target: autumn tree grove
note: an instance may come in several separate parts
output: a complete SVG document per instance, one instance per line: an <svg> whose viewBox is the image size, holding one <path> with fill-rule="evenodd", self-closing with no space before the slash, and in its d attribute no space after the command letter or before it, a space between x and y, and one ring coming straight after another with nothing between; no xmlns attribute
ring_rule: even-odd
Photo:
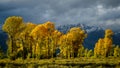
<svg viewBox="0 0 120 68"><path fill-rule="evenodd" d="M61 31L56 30L55 26L53 22L48 21L42 24L36 24L29 22L24 22L22 18L23 17L15 16L11 16L6 19L4 24L2 28L2 30L6 32L8 35L8 39L6 43L7 43L8 47L7 52L7 56L11 59L15 59L21 57L24 59L29 58L35 58L39 59L46 58L54 58L55 56L59 56L63 58L67 58L82 57L89 57L93 56L93 50L89 50L85 48L84 47L83 43L85 38L87 38L87 36L86 31L79 27L74 27L69 30L66 34L59 32ZM104 38L100 38L96 44L95 45L94 52L94 56L102 56L107 57L109 54L111 50L113 44L112 39L113 31L109 29L108 29L106 30L105 31L105 36ZM118 46L114 48L114 53L113 55L117 57L118 55L119 57L118 49L119 51L119 47ZM56 55L56 49L59 48L61 52Z"/></svg>

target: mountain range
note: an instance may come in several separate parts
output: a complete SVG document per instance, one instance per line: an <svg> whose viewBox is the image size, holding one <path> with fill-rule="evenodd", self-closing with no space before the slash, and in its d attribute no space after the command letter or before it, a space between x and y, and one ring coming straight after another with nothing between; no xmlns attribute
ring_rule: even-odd
<svg viewBox="0 0 120 68"><path fill-rule="evenodd" d="M65 34L66 33L67 33L70 28L75 27L80 27L85 30L87 34L87 38L85 40L83 44L85 48L92 49L94 49L95 44L98 40L99 38L103 38L104 36L104 31L105 29L99 26L90 26L85 24L81 24L79 23L77 24L70 24L57 26L56 29ZM7 49L6 41L7 39L7 34L1 30L2 28L2 24L0 24L0 45L5 53ZM118 45L120 45L120 32L119 31L115 31L113 37L113 44Z"/></svg>

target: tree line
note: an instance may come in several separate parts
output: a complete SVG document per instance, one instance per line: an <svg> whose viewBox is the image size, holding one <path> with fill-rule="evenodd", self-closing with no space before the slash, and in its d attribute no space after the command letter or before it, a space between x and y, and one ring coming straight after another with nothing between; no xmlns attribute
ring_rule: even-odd
<svg viewBox="0 0 120 68"><path fill-rule="evenodd" d="M6 42L8 46L7 53L7 57L11 59L24 58L22 59L31 58L35 58L39 59L48 58L53 58L57 56L59 56L62 58L66 58L83 57L93 57L91 56L98 57L106 57L111 56L120 57L120 47L118 46L113 46L112 37L113 33L114 34L112 30L108 29L105 30L105 36L104 38L100 38L96 44L94 50L89 50L83 46L84 39L87 38L87 34L84 30L79 27L74 27L69 30L66 34L62 33L59 31L55 29L55 27L54 23L49 21L42 24L34 24L30 22L24 22L22 17L16 16L11 16L6 19L4 24L2 28L2 30L6 32L8 34L8 38L7 42ZM59 50L61 51L58 51Z"/></svg>

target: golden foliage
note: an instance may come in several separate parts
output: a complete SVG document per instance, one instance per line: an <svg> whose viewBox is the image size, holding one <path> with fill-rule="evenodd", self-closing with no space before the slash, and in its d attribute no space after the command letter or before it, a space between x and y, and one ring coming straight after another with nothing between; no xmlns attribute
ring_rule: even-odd
<svg viewBox="0 0 120 68"><path fill-rule="evenodd" d="M60 55L65 58L79 57L83 57L84 56L88 57L92 56L92 50L88 51L90 50L84 48L83 45L84 40L87 36L86 32L82 29L79 27L74 27L69 30L66 34L64 34L55 29L55 27L54 23L49 21L42 24L39 24L37 25L30 22L26 23L24 23L22 17L16 16L11 16L13 17L8 17L5 22L2 28L3 30L4 31L8 33L9 38L7 42L8 46L8 55L14 55L12 56L16 57L16 55L20 54L24 57L23 58L28 56L34 58L49 58L49 57L53 58L53 56L56 52L56 49L59 48L60 48ZM94 51L94 55L99 56L108 56L108 54L112 47L113 42L112 41L112 37L113 33L112 30L108 29L106 31L105 29L105 34L104 38L100 38L96 44L95 45ZM117 56L118 54L118 48L117 46L114 50L114 55ZM22 53L24 54L21 54Z"/></svg>
<svg viewBox="0 0 120 68"><path fill-rule="evenodd" d="M79 47L80 48L79 45L82 45L84 39L86 38L87 35L84 30L81 29L81 28L78 27L74 27L69 30L69 32L67 34L64 35L60 39L61 44L60 45L62 45L60 47L61 48L61 52L66 57L67 56L69 59L71 55L71 57L77 56ZM74 55L74 53L77 53ZM67 55L68 55L68 56Z"/></svg>
<svg viewBox="0 0 120 68"><path fill-rule="evenodd" d="M104 57L108 56L108 52L109 53L113 43L112 42L112 37L111 37L113 34L112 30L108 29L106 30L105 31L105 37L103 39L99 39L97 43L95 45L94 51L94 55L104 56Z"/></svg>
<svg viewBox="0 0 120 68"><path fill-rule="evenodd" d="M18 33L16 32L20 29L19 28L23 22L23 21L22 17L16 16L11 16L13 17L8 17L5 21L5 22L2 28L3 30L4 31L11 35L14 35L16 33Z"/></svg>
<svg viewBox="0 0 120 68"><path fill-rule="evenodd" d="M116 46L114 49L114 55L113 53L114 57L119 57L120 55L120 50L119 46Z"/></svg>
<svg viewBox="0 0 120 68"><path fill-rule="evenodd" d="M46 22L43 24L45 28L49 31L53 32L55 30L55 26L54 26L53 22L47 21L49 22Z"/></svg>

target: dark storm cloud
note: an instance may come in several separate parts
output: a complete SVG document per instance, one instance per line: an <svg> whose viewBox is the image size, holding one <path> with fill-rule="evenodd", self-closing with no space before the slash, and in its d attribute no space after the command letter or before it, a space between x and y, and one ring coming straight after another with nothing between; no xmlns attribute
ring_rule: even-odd
<svg viewBox="0 0 120 68"><path fill-rule="evenodd" d="M103 21L108 20L115 20L120 18L120 12L119 14L120 10L120 7L116 7L118 8L107 9L103 9L103 12L106 12L102 14L99 18L99 20L105 20Z"/></svg>
<svg viewBox="0 0 120 68"><path fill-rule="evenodd" d="M5 20L6 17L15 15L16 16L21 16L23 17L25 21L29 21L37 23L42 23L49 20L56 23L56 25L66 24L70 24L81 23L93 25L98 25L106 23L106 26L114 27L115 27L115 24L119 25L120 24L118 20L120 20L120 0L0 0L0 20ZM113 24L110 23L115 23L114 26L112 26Z"/></svg>
<svg viewBox="0 0 120 68"><path fill-rule="evenodd" d="M107 8L112 8L120 6L120 0L100 0L101 5L102 4Z"/></svg>

